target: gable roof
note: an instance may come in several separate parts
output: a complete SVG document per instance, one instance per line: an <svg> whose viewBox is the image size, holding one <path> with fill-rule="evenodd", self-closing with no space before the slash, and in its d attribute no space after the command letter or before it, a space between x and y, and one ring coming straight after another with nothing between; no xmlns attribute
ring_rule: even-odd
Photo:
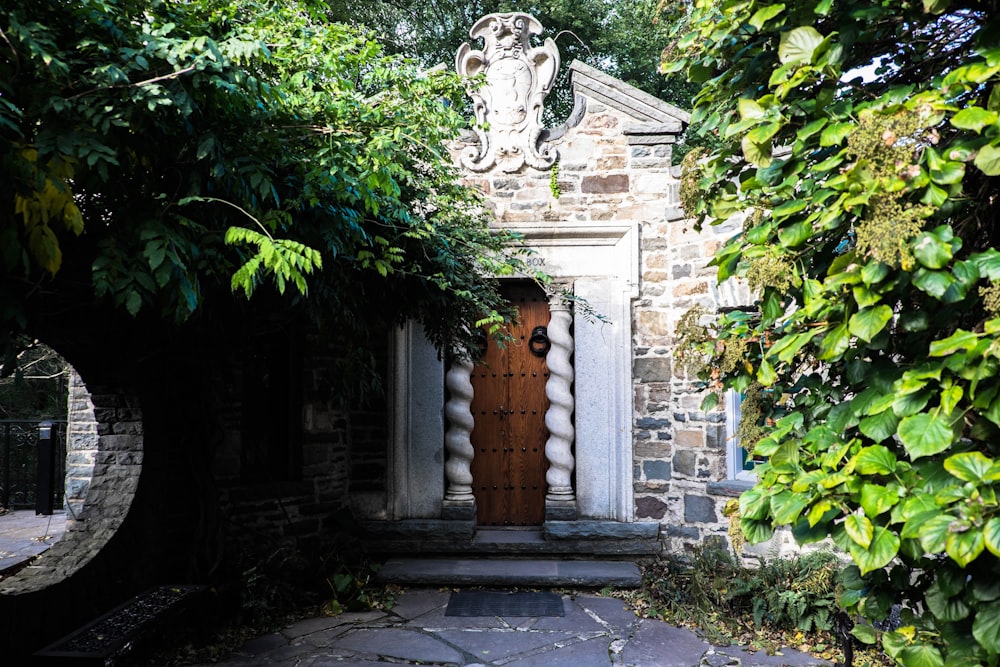
<svg viewBox="0 0 1000 667"><path fill-rule="evenodd" d="M674 133L679 131L678 123L685 125L690 123L690 113L575 59L570 66L571 78L574 91L582 93L630 116L645 129L675 127Z"/></svg>

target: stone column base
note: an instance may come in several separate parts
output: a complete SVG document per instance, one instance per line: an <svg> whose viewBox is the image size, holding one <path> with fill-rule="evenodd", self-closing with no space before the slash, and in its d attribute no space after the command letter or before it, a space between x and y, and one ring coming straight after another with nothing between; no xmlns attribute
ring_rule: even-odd
<svg viewBox="0 0 1000 667"><path fill-rule="evenodd" d="M442 507L441 518L445 520L475 520L476 516L476 505L474 499L470 501L458 501L444 500Z"/></svg>
<svg viewBox="0 0 1000 667"><path fill-rule="evenodd" d="M545 503L545 521L576 521L578 516L576 500L561 500L557 501L547 499Z"/></svg>

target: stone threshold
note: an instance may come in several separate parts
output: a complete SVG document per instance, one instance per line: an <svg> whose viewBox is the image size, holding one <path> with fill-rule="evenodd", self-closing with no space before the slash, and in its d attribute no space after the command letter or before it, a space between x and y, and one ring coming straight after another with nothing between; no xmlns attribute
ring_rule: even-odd
<svg viewBox="0 0 1000 667"><path fill-rule="evenodd" d="M470 520L415 519L398 521L374 521L364 523L366 544L372 552L390 555L405 553L426 555L465 554L514 556L555 555L574 557L652 556L659 552L659 523L628 523L592 520L580 521L547 521L540 527L528 529L511 529L488 527L478 527Z"/></svg>
<svg viewBox="0 0 1000 667"><path fill-rule="evenodd" d="M635 588L641 586L641 575L637 564L629 561L535 559L500 559L490 558L472 559L450 558L395 558L387 561L379 571L377 578L379 582L406 585L490 586L575 587L600 588L606 587Z"/></svg>

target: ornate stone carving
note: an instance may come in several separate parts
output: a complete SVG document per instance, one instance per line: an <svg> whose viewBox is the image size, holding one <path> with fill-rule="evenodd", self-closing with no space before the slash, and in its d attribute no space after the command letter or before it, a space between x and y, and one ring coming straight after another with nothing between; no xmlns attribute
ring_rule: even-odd
<svg viewBox="0 0 1000 667"><path fill-rule="evenodd" d="M558 51L552 39L546 39L542 46L531 48L530 37L541 33L542 25L533 17L522 12L484 15L470 30L470 37L484 40L484 49L475 51L467 42L459 48L456 58L457 72L466 76L485 75L485 85L470 92L473 101L479 145L466 148L461 157L462 166L474 171L484 171L496 164L505 172L515 172L525 163L537 169L549 169L557 157L555 151L539 146L543 100L552 88L560 63Z"/></svg>
<svg viewBox="0 0 1000 667"><path fill-rule="evenodd" d="M445 382L450 394L445 407L445 412L448 422L448 429L445 435L445 444L447 455L445 470L448 485L445 500L451 502L473 502L471 463L474 453L470 438L474 425L474 419L470 409L474 394L470 376L473 369L472 361L459 359L452 363L446 375Z"/></svg>
<svg viewBox="0 0 1000 667"><path fill-rule="evenodd" d="M572 450L575 434L573 423L574 401L572 390L574 371L572 364L573 340L570 331L572 317L569 304L557 294L550 298L550 320L547 334L552 345L546 360L550 374L545 387L550 406L545 416L545 423L550 435L545 445L545 453L549 463L546 479L548 487L547 501L575 501L571 477L575 462Z"/></svg>

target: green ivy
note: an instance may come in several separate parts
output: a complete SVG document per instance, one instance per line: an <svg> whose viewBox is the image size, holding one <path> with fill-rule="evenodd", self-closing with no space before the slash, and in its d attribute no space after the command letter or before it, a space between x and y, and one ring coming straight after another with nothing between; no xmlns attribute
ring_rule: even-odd
<svg viewBox="0 0 1000 667"><path fill-rule="evenodd" d="M830 537L857 565L841 602L871 620L885 617L894 603L903 605L903 626L880 637L885 650L901 664L921 666L995 664L1000 660L1000 424L1000 264L996 202L1000 192L1000 28L994 6L980 3L834 0L783 2L697 0L666 5L674 26L663 68L703 84L695 102L691 126L720 139L720 147L684 165L685 202L700 227L741 217L743 229L720 248L712 261L720 280L746 280L755 295L754 302L718 318L693 345L708 363L703 378L716 390L762 386L761 436L753 451L768 461L757 468L759 483L740 498L741 527L751 541L767 539L777 525L788 525L802 544Z"/></svg>

